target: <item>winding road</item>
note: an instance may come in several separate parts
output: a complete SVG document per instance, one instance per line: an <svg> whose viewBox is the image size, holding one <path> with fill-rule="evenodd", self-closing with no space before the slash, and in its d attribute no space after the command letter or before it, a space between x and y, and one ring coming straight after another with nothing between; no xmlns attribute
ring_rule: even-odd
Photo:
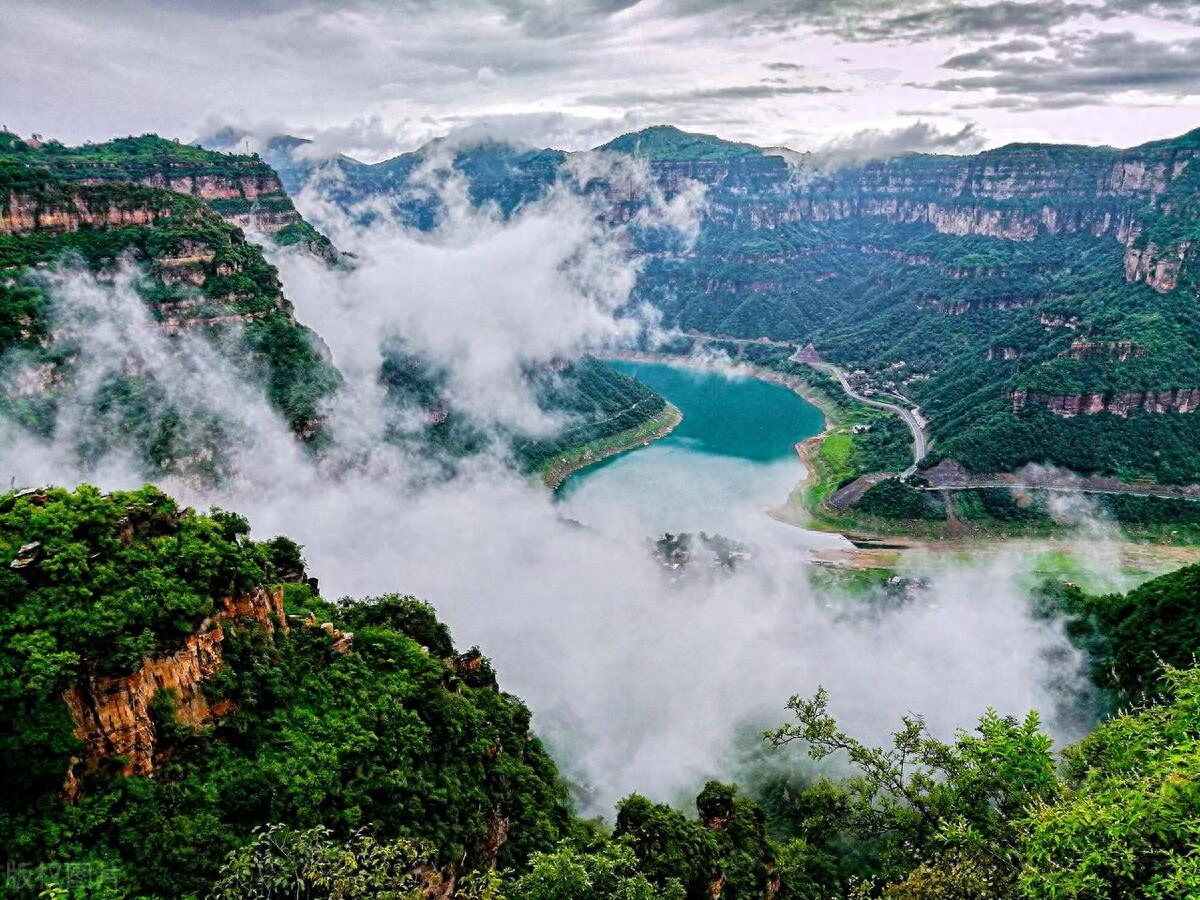
<svg viewBox="0 0 1200 900"><path fill-rule="evenodd" d="M992 488L1015 490L1039 490L1073 494L1128 495L1200 502L1200 485L1129 484L1100 476L1082 476L1071 473L1051 473L1030 477L1026 472L968 475L965 471L958 477L937 472L940 467L928 473L933 482L922 489L949 494L959 491ZM852 387L846 372L837 366L814 357L815 353L796 344L764 338L743 339L691 333L687 337L704 342L722 342L740 346L755 345L795 348L789 359L835 377L846 395L865 405L888 411L900 417L912 433L913 463L899 475L902 479L912 476L928 453L928 437L924 425L914 409L863 395ZM842 507L878 481L896 476L885 471L865 475L836 492L827 501L835 507Z"/></svg>
<svg viewBox="0 0 1200 900"><path fill-rule="evenodd" d="M802 362L817 370L835 376L845 393L854 400L869 406L889 411L899 416L909 428L913 438L913 464L902 473L901 478L907 478L915 473L920 463L927 456L928 440L921 422L913 410L896 404L886 402L862 395L851 386L845 372L838 367L830 363L798 358L803 352L799 347L791 359L796 362Z"/></svg>
<svg viewBox="0 0 1200 900"><path fill-rule="evenodd" d="M971 476L963 474L961 483L950 481L926 485L923 489L945 495L960 491L994 488L1012 490L1038 490L1070 494L1125 495L1200 502L1200 487L1192 485L1127 484L1099 476L1081 476L1074 473L1050 473L1030 478L1019 472ZM893 412L903 418L913 435L914 463L900 475L906 479L914 474L927 452L927 437L920 421L913 411L905 407L861 395L852 388L844 371L830 363L800 358L803 351L798 349L791 359L835 376L846 394L861 403ZM868 488L887 473L873 473L859 479L851 487ZM953 507L947 504L948 515L953 516ZM936 471L929 476L936 477Z"/></svg>
<svg viewBox="0 0 1200 900"><path fill-rule="evenodd" d="M903 479L913 475L927 454L928 446L928 437L920 420L913 410L900 405L864 396L853 389L844 370L831 363L804 357L805 349L792 342L778 341L762 337L756 339L734 338L690 332L686 336L699 342L715 342L731 344L737 346L765 345L778 347L795 348L790 358L794 362L805 364L817 370L833 375L847 395L860 403L894 413L902 419L912 433L913 443L913 463L900 475Z"/></svg>

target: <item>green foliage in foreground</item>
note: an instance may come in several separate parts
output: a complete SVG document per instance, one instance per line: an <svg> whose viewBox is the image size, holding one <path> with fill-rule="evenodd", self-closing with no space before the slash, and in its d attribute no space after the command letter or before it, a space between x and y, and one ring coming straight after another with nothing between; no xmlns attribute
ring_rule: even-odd
<svg viewBox="0 0 1200 900"><path fill-rule="evenodd" d="M578 834L552 851L535 854L524 874L474 883L459 896L515 900L707 900L712 897L805 900L886 898L897 900L1031 900L1192 897L1200 888L1200 869L1194 849L1200 837L1200 738L1200 670L1168 670L1163 678L1164 702L1111 719L1057 761L1034 713L1021 720L986 712L975 729L944 742L930 735L921 717L908 716L887 747L873 747L842 731L828 713L825 694L789 702L796 719L767 736L777 746L798 740L815 758L836 755L857 773L841 780L824 779L794 793L769 817L730 787L711 782L697 799L699 822L635 795L622 803L612 836ZM246 853L233 856L223 878L246 878ZM342 861L354 855L353 840L332 855ZM768 839L765 825L781 836Z"/></svg>
<svg viewBox="0 0 1200 900"><path fill-rule="evenodd" d="M1101 723L1089 737L1056 757L1035 712L1021 719L985 712L974 730L939 740L918 715L907 716L887 747L870 746L842 730L829 714L824 692L788 702L795 719L766 736L778 755L791 743L817 759L832 757L850 776L813 780L812 770L748 791L711 781L696 798L695 818L636 794L621 802L611 834L571 817L554 765L530 731L530 711L498 688L491 667L477 650L457 655L449 633L426 604L398 595L331 605L305 582L300 548L285 538L251 541L244 518L182 509L153 488L107 495L85 487L0 496L0 735L4 760L18 760L0 797L0 851L10 860L33 860L48 897L100 899L197 897L409 898L429 884L456 879L455 896L469 900L768 900L889 899L898 900L1037 900L1190 897L1200 890L1200 668L1162 668L1154 650L1189 665L1196 644L1200 567L1181 570L1122 596L1089 598L1069 586L1049 599L1073 616L1068 627L1115 675L1111 687L1153 699ZM283 581L290 631L246 621L225 623L221 670L204 684L210 700L227 702L230 713L199 731L182 723L172 694L161 691L152 703L157 744L154 777L123 777L117 758L76 766L81 794L69 803L59 793L72 757L82 754L61 691L92 672L130 672L141 656L175 648L219 598ZM80 891L53 879L67 862L104 874L103 885ZM354 636L351 650L338 653L321 621ZM34 896L9 886L0 896Z"/></svg>
<svg viewBox="0 0 1200 900"><path fill-rule="evenodd" d="M3 557L0 621L0 742L5 760L17 760L0 795L0 851L7 859L102 867L124 897L203 897L226 856L252 840L254 828L275 822L300 830L324 826L343 841L369 825L378 842L421 841L436 849L436 864L461 863L467 872L495 859L503 867L523 866L533 852L551 849L568 832L569 816L554 765L529 731L530 713L518 700L498 690L490 667L477 651L460 657L428 606L396 595L338 607L320 599L302 582L287 587L288 611L354 634L352 650L336 654L326 629L293 621L289 632L270 635L254 622L226 623L222 670L205 684L210 700L230 703L233 712L199 732L180 724L168 692L154 697L159 739L154 777L122 777L118 759L79 767L81 797L67 804L58 796L72 757L83 756L61 691L91 671L129 672L143 653L177 648L219 599L295 573L296 547L286 540L251 542L244 518L182 510L154 488L110 495L85 487L0 497L0 553ZM14 571L8 563L32 542L40 542L34 563ZM509 832L502 844L493 837L505 826Z"/></svg>

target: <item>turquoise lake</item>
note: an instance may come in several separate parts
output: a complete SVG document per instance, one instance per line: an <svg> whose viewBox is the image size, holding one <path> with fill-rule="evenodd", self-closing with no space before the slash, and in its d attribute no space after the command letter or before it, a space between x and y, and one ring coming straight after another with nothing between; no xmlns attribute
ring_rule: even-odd
<svg viewBox="0 0 1200 900"><path fill-rule="evenodd" d="M635 528L649 536L668 531L716 530L738 538L765 528L784 528L764 513L783 504L805 472L794 447L797 442L820 433L824 426L823 414L786 387L732 372L668 364L618 361L610 364L654 388L682 411L684 419L670 436L571 475L559 491L564 513L594 527Z"/></svg>

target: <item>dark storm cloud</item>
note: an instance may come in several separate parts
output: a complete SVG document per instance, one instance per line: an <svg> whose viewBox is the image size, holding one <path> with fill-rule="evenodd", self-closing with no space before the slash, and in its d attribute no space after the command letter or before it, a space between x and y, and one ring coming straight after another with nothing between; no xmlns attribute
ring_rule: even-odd
<svg viewBox="0 0 1200 900"><path fill-rule="evenodd" d="M1039 51L1045 49L1046 45L1040 42L1024 39L1010 41L992 45L952 57L942 64L943 68L967 71L993 69L1008 61L1011 56Z"/></svg>
<svg viewBox="0 0 1200 900"><path fill-rule="evenodd" d="M1055 44L1053 57L1024 57L1000 50L1000 45L951 58L943 65L950 69L987 71L987 74L961 76L942 80L927 86L937 90L966 92L989 91L994 95L979 103L992 108L1063 108L1107 101L1111 95L1134 90L1181 96L1200 92L1200 37L1174 42L1141 39L1129 31L1064 38Z"/></svg>

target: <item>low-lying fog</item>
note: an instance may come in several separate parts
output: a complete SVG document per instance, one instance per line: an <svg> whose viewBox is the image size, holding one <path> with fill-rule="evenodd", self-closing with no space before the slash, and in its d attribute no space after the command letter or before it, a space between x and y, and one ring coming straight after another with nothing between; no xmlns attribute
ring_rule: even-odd
<svg viewBox="0 0 1200 900"><path fill-rule="evenodd" d="M424 235L387 223L357 229L310 195L305 206L341 247L360 255L357 269L337 272L298 252L274 254L299 319L323 335L348 383L329 413L335 444L320 463L300 448L260 394L235 375L215 348L194 334L169 342L144 310L129 272L108 284L74 271L52 275L57 333L80 341L81 376L63 399L55 439L49 443L0 422L0 476L19 485L89 481L113 488L139 485L145 477L128 459L112 455L84 468L75 454L78 438L103 425L88 409L103 372L125 366L130 356L168 387L166 401L186 411L215 411L237 426L236 475L217 491L172 479L161 486L200 508L215 504L247 514L259 536L287 533L301 544L326 596L410 593L432 602L463 648L477 643L494 661L503 687L525 699L567 774L587 787L592 811L609 813L615 800L635 790L663 800L724 772L734 734L781 723L787 696L826 686L842 723L865 737L881 739L910 711L922 712L942 735L972 724L988 705L1013 714L1039 707L1061 737L1072 737L1067 719L1054 718L1064 690L1083 683L1078 659L1056 626L1031 619L1027 611L1028 559L1002 555L950 567L910 564L930 585L921 599L886 612L824 594L812 585L801 533L774 523L753 532L754 559L732 573L713 570L673 581L612 497L584 528L568 520L546 491L490 455L474 459L450 482L416 479L424 463L379 442L382 418L376 376L382 340L396 333L448 367L453 402L485 422L534 431L549 428L520 377L524 364L617 344L654 321L615 321L637 274L617 229L599 224L588 204L566 187L509 221L453 203L442 228ZM22 361L13 357L4 366L9 389L22 378ZM656 209L665 223L683 221L677 207ZM1080 546L1103 548L1103 537L1087 531ZM450 191L454 179L433 173L439 189Z"/></svg>

